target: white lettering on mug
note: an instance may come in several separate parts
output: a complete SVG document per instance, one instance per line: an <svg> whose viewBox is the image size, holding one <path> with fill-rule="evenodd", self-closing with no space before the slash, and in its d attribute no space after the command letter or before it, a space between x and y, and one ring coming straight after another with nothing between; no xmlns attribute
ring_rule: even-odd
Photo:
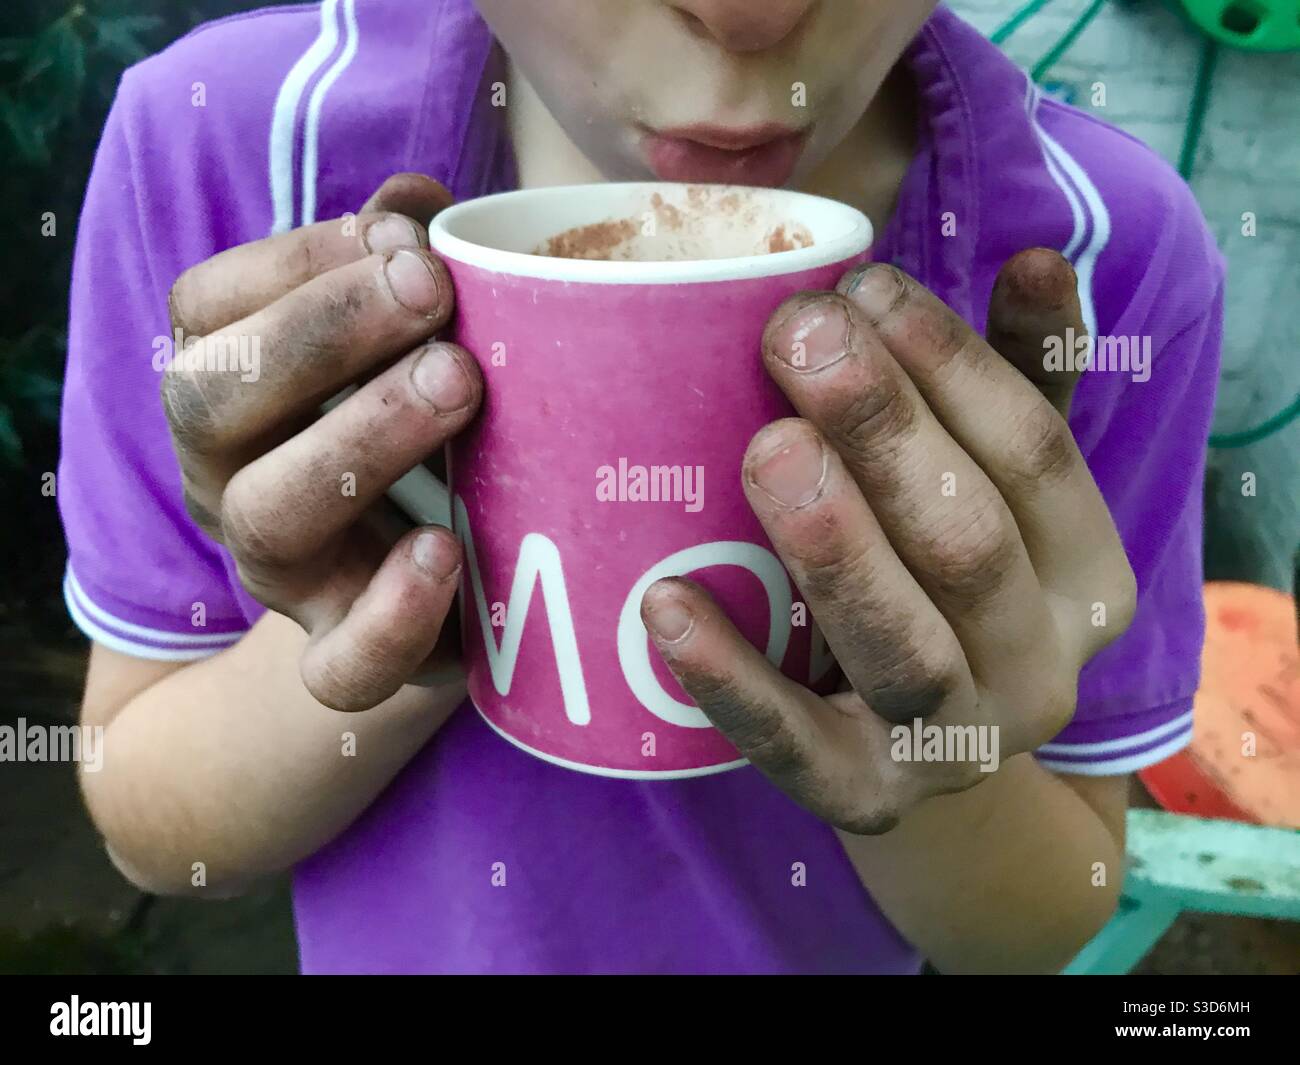
<svg viewBox="0 0 1300 1065"><path fill-rule="evenodd" d="M741 541L722 541L703 544L674 553L649 569L631 588L621 611L617 633L618 654L625 678L634 695L645 708L666 722L688 728L707 728L713 725L698 707L678 700L665 691L653 671L645 629L640 617L640 604L646 590L657 580L720 565L734 565L747 569L759 579L767 595L769 612L769 629L765 655L778 669L785 656L791 633L790 617L793 597L787 575L775 555L760 546Z"/></svg>
<svg viewBox="0 0 1300 1065"><path fill-rule="evenodd" d="M465 504L458 494L454 501L454 529L463 543L468 574L494 688L504 697L511 689L534 587L540 582L566 716L574 725L589 725L591 714L560 553L556 544L542 533L528 533L520 543L499 646L496 639ZM767 596L769 621L765 657L780 669L788 648L792 630L790 619L793 597L788 577L776 555L761 546L741 541L720 541L702 544L674 553L650 568L631 588L621 610L617 632L618 659L626 681L642 707L666 722L685 728L709 728L713 726L701 709L670 696L653 672L646 633L640 617L640 604L646 590L659 579L723 565L740 566L759 579ZM813 651L812 680L823 674L833 660L825 652L824 639Z"/></svg>
<svg viewBox="0 0 1300 1065"><path fill-rule="evenodd" d="M506 610L506 620L499 648L493 632L467 512L461 496L455 497L455 525L457 534L464 544L465 556L493 683L500 696L508 694L511 687L534 586L540 581L545 612L549 625L566 715L573 725L587 725L590 721L590 710L559 550L551 540L539 533L529 533L521 542Z"/></svg>

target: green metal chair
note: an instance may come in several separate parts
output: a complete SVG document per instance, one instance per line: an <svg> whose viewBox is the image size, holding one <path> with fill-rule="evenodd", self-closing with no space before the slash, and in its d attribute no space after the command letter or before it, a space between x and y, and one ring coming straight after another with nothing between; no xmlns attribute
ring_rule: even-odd
<svg viewBox="0 0 1300 1065"><path fill-rule="evenodd" d="M1125 974L1141 960L1183 911L1278 919L1300 920L1300 832L1229 821L1209 820L1155 810L1133 809L1127 815L1128 870L1117 914L1063 971L1067 975Z"/></svg>

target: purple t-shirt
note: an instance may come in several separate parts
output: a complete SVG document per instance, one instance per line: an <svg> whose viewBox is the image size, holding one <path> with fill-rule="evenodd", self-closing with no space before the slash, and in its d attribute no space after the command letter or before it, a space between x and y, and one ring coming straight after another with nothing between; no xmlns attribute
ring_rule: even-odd
<svg viewBox="0 0 1300 1065"><path fill-rule="evenodd" d="M168 335L167 291L178 273L224 248L356 209L394 171L428 172L463 199L513 187L514 169L502 111L489 105L500 53L468 0L329 0L236 16L204 27L125 74L99 149L80 224L73 282L59 492L70 555L65 591L70 613L88 636L117 651L153 659L195 659L233 645L262 611L240 588L231 559L188 519L159 400L158 356ZM915 972L920 959L874 905L829 827L795 805L752 768L691 780L639 782L590 777L537 760L504 742L465 705L348 831L296 869L295 904L303 970L310 972ZM1015 66L969 26L941 7L905 55L921 95L920 149L875 254L900 264L981 330L996 270L1012 254L1031 245L1059 248L1077 267L1089 331L1110 339L1113 365L1128 337L1129 368L1084 373L1070 422L1119 528L1140 587L1133 627L1082 671L1076 719L1038 756L1051 770L1119 775L1158 761L1188 743L1201 640L1201 484L1221 336L1223 264L1187 186L1145 146L1086 114L1042 97Z"/></svg>

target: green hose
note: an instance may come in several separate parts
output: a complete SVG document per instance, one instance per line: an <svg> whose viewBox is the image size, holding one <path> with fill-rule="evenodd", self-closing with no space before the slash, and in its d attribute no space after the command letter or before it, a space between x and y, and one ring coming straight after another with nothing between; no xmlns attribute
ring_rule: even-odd
<svg viewBox="0 0 1300 1065"><path fill-rule="evenodd" d="M1277 433L1300 416L1300 395L1297 396L1290 405L1272 417L1252 428L1238 432L1222 434L1210 434L1208 441L1209 447L1217 449L1229 449L1243 447L1264 439Z"/></svg>
<svg viewBox="0 0 1300 1065"><path fill-rule="evenodd" d="M1208 37L1204 40L1177 169L1184 179L1190 181L1207 109L1219 50L1217 42Z"/></svg>
<svg viewBox="0 0 1300 1065"><path fill-rule="evenodd" d="M990 40L997 45L1002 45L1019 27L1050 2L1050 0L1031 0L1017 11L1002 25L991 33Z"/></svg>
<svg viewBox="0 0 1300 1065"><path fill-rule="evenodd" d="M1034 67L1031 72L1031 79L1038 84L1046 73L1069 48L1075 40L1100 12L1108 0L1093 0L1089 7L1084 11Z"/></svg>

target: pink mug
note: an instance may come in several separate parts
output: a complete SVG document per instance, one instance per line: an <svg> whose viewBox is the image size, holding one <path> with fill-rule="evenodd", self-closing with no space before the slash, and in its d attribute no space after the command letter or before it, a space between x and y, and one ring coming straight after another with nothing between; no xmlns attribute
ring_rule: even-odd
<svg viewBox="0 0 1300 1065"><path fill-rule="evenodd" d="M638 610L644 589L664 575L689 575L709 590L748 638L788 675L816 687L834 663L743 494L739 467L748 442L760 426L794 412L762 367L760 340L766 321L785 297L802 290L832 288L846 270L866 260L872 232L867 218L844 204L792 191L663 183L608 184L521 190L460 203L437 215L430 229L432 247L451 271L456 297L455 339L479 359L486 385L481 413L449 449L451 525L466 549L460 601L470 699L502 737L546 761L592 774L637 779L700 776L745 765L732 745L685 696L649 642ZM427 500L407 508L426 518L436 513Z"/></svg>

